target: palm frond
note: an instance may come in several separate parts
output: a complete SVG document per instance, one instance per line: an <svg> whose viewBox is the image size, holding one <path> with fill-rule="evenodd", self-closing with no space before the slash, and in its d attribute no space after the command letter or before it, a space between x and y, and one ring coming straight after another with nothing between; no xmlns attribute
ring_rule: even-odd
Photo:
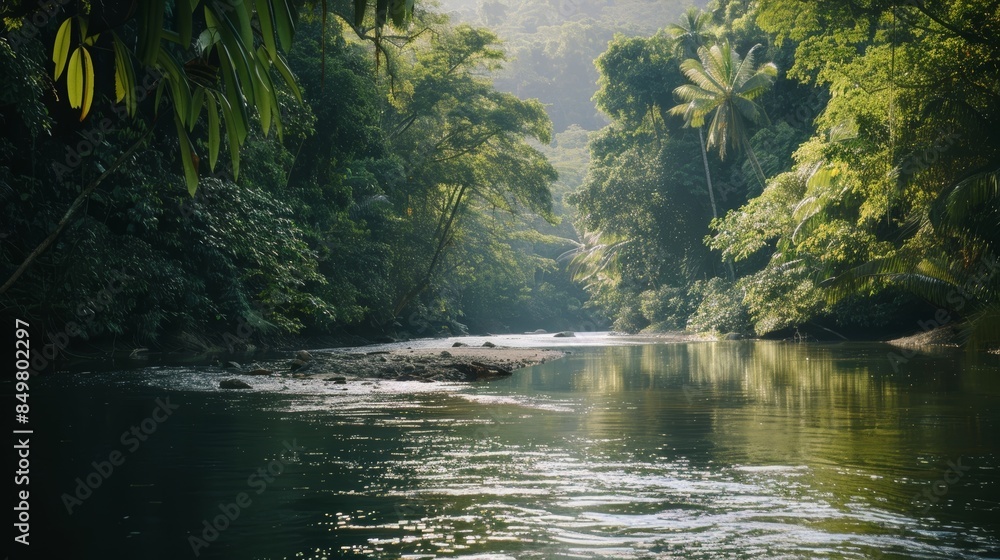
<svg viewBox="0 0 1000 560"><path fill-rule="evenodd" d="M984 249L995 253L997 248L994 243L997 239L997 214L1000 209L1000 169L975 174L963 180L952 187L943 191L931 205L929 217L934 229L940 233L967 238L971 237L988 242Z"/></svg>
<svg viewBox="0 0 1000 560"><path fill-rule="evenodd" d="M766 91L772 86L777 73L777 67L772 63L767 63L759 68L757 72L741 83L737 92L740 96L751 100L757 97Z"/></svg>

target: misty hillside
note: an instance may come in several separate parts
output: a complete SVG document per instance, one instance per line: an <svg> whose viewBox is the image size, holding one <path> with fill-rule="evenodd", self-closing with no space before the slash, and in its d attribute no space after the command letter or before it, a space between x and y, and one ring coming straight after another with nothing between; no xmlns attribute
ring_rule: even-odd
<svg viewBox="0 0 1000 560"><path fill-rule="evenodd" d="M593 62L605 49L615 33L630 35L651 35L677 19L684 9L693 4L704 8L706 0L632 0L622 1L600 0L549 0L542 2L523 0L440 0L440 9L450 14L455 21L488 27L504 39L511 59L506 70L495 82L498 89L514 93L523 99L536 98L543 101L557 133L576 123L586 130L596 130L608 123L590 100L597 90L598 74Z"/></svg>

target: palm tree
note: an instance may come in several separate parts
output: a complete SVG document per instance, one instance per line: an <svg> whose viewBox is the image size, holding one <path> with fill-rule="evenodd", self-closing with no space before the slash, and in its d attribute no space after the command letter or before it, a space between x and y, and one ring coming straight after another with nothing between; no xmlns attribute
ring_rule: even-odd
<svg viewBox="0 0 1000 560"><path fill-rule="evenodd" d="M667 26L667 31L674 40L673 47L674 55L683 60L694 59L701 48L707 47L715 41L715 33L710 29L711 21L711 14L692 6L685 11L678 23L674 23ZM707 158L703 133L699 127L699 135L702 149L703 161L713 218L718 218L717 210Z"/></svg>
<svg viewBox="0 0 1000 560"><path fill-rule="evenodd" d="M692 6L685 11L678 23L669 24L666 29L674 40L674 55L683 60L697 57L698 49L702 47L706 47L715 42L715 34L711 27L712 19L711 14Z"/></svg>
<svg viewBox="0 0 1000 560"><path fill-rule="evenodd" d="M755 67L754 60L755 50L761 46L756 44L743 59L726 42L708 48L703 46L698 49L698 59L687 59L681 65L682 72L694 83L680 86L673 92L683 103L671 109L670 114L684 116L687 126L697 127L702 140L703 158L707 173L707 158L704 140L700 128L704 125L707 116L712 115L708 137L707 148L718 147L720 156L724 161L728 145L745 152L763 187L765 182L765 177L749 141L748 125L766 120L763 109L753 100L770 88L777 74L777 68L772 62Z"/></svg>

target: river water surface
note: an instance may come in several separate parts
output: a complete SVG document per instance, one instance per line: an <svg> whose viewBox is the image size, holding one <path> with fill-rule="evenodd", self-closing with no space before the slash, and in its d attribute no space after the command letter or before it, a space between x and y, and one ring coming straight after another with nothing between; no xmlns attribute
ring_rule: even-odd
<svg viewBox="0 0 1000 560"><path fill-rule="evenodd" d="M33 545L73 551L73 558L195 558L366 558L561 559L618 558L1000 558L1000 407L1000 358L947 351L915 357L893 368L888 346L873 344L818 345L736 341L612 346L577 344L564 359L521 370L508 379L477 385L406 382L336 385L310 380L254 380L255 390L226 393L215 388L225 374L209 368L156 367L108 373L42 377L34 381L33 506ZM155 416L163 419L143 441L121 434ZM116 451L123 455L112 473L98 468ZM168 416L151 412L167 398L176 409ZM89 477L101 485L88 493L77 484Z"/></svg>

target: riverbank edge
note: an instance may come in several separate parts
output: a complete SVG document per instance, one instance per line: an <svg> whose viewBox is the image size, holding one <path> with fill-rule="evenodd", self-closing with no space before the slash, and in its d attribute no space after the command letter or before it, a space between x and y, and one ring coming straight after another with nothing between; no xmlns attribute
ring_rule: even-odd
<svg viewBox="0 0 1000 560"><path fill-rule="evenodd" d="M283 370L278 364L302 348L325 349L320 353L331 352L363 353L382 344L405 344L409 340L386 337L367 338L353 335L283 336L265 343L242 340L240 344L227 346L219 344L191 347L166 351L139 347L110 347L95 344L88 349L73 348L71 353L59 353L57 360L49 360L49 367L35 373L61 373L142 367L151 364L201 366L221 365L233 361L240 363L268 362L275 371ZM898 347L937 348L953 348L962 345L962 325L947 325L936 329L891 339L879 338L862 338L851 342L878 342ZM633 334L614 332L608 334L635 342L664 343L686 343L743 340L780 340L775 338L746 336L733 333L695 333L679 331L647 332ZM440 340L461 340L465 338L484 338L469 335L465 337L441 337ZM544 333L551 337L574 336L568 333ZM475 361L489 364L489 358L476 357ZM1000 355L1000 350L993 348L985 351ZM489 365L504 366L500 361Z"/></svg>
<svg viewBox="0 0 1000 560"><path fill-rule="evenodd" d="M312 379L345 384L351 381L372 380L438 382L467 382L486 381L510 376L519 370L562 358L569 352L556 349L505 347L490 344L479 347L459 346L443 350L438 348L375 350L367 351L363 348L356 348L349 351L298 351L292 360L261 362L245 365L233 361L217 365L219 369L237 376L220 382L221 389L239 389L252 388L252 377L261 376Z"/></svg>

